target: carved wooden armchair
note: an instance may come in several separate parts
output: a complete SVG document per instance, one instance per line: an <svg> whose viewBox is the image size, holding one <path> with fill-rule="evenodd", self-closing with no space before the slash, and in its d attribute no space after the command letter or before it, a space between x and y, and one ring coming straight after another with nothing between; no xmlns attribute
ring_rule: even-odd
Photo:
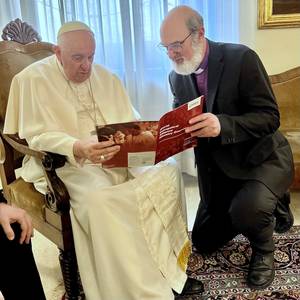
<svg viewBox="0 0 300 300"><path fill-rule="evenodd" d="M281 122L280 129L288 140L291 146L293 154L295 166L295 175L293 183L291 186L291 190L300 190L300 67L296 67L280 74L272 75L270 77L271 84L277 100L281 116Z"/></svg>
<svg viewBox="0 0 300 300"><path fill-rule="evenodd" d="M0 71L1 75L0 86L0 124L1 128L0 137L0 172L3 190L3 195L6 201L24 209L31 215L33 222L35 228L46 237L57 245L60 252L59 259L63 276L66 292L64 299L84 299L80 278L78 270L69 211L70 207L68 192L62 182L56 174L56 169L63 166L65 162L65 157L61 155L33 150L29 148L25 140L21 140L17 135L6 135L2 132L11 81L14 75L33 62L41 59L53 54L51 43L40 42L40 38L35 30L26 23L17 19L8 24L3 31L2 37L4 41L0 41ZM48 191L45 196L36 191L33 184L25 182L22 178L16 176L16 169L21 166L22 159L25 154L33 156L41 160L46 178L48 183Z"/></svg>

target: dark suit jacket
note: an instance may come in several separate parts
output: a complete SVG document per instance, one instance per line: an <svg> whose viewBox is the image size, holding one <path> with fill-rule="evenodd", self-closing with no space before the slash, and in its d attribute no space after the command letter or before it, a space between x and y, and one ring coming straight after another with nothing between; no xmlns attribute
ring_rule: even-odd
<svg viewBox="0 0 300 300"><path fill-rule="evenodd" d="M211 160L229 177L238 179L257 180L263 183L276 194L280 196L287 190L293 178L293 160L291 150L287 141L278 130L280 123L280 118L278 109L268 77L262 63L256 53L244 45L209 42L208 74L208 95L206 101L206 111L217 115L221 125L221 135L216 138L199 138L195 152L201 195L205 199L207 189L210 183L208 181L211 164ZM181 76L172 71L169 77L170 85L174 98L175 107L199 96L195 75Z"/></svg>

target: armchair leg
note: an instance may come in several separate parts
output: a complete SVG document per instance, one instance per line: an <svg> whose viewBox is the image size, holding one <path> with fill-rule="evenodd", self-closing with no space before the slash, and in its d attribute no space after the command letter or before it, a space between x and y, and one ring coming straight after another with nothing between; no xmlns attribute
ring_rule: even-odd
<svg viewBox="0 0 300 300"><path fill-rule="evenodd" d="M79 272L78 269L75 251L74 250L66 251L59 249L60 253L59 255L59 259L63 277L66 293L63 299L68 300L84 300L85 298Z"/></svg>

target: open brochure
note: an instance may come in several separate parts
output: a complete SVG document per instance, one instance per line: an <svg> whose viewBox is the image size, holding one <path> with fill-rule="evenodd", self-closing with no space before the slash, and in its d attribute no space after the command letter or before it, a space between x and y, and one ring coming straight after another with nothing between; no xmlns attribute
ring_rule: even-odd
<svg viewBox="0 0 300 300"><path fill-rule="evenodd" d="M197 138L193 137L189 134L185 133L185 128L189 126L189 119L202 113L204 97L200 97L188 102L173 110L168 112L161 117L159 121L137 121L96 126L96 130L99 141L112 140L120 146L120 151L111 159L102 163L102 166L107 168L118 167L133 167L153 165L161 161L186 149L196 146L197 142Z"/></svg>

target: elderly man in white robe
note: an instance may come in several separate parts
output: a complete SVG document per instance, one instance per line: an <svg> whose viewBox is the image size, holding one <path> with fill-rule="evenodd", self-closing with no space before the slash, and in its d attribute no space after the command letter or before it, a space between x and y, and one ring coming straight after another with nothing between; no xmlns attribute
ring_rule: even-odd
<svg viewBox="0 0 300 300"><path fill-rule="evenodd" d="M187 263L191 248L187 233L184 198L180 173L174 165L166 161L139 173L134 177L128 168L104 169L100 164L112 157L121 149L111 141L98 142L91 134L95 129L95 125L131 121L136 119L134 110L118 78L100 66L93 63L95 48L95 38L89 27L82 22L70 22L63 25L58 33L58 43L54 48L55 54L31 65L15 76L12 82L6 116L4 132L8 134L19 133L20 137L26 139L31 148L59 153L67 157L67 164L58 170L58 174L67 186L71 199L71 218L79 269L85 294L87 300L172 300L176 293L199 293L203 290L201 282L187 277L186 273ZM34 183L36 189L43 193L47 190L41 167L34 158L25 157L21 173L24 180Z"/></svg>

